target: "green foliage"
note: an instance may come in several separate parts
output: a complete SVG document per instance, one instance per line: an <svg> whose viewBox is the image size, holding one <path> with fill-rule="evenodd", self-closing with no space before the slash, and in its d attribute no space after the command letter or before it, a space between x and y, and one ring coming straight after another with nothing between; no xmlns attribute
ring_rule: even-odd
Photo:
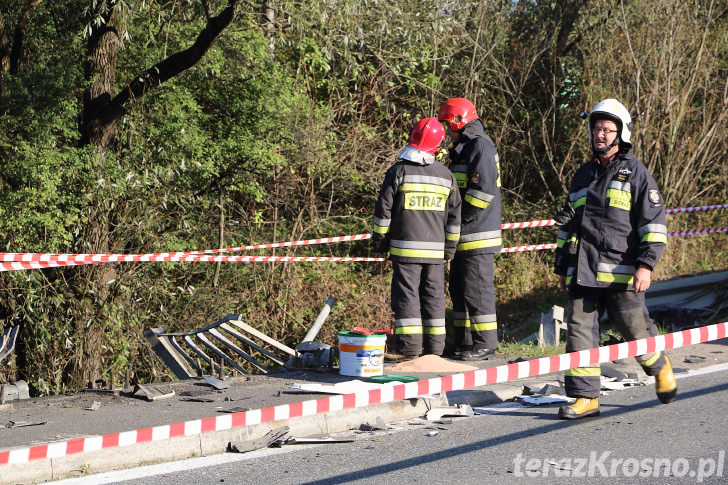
<svg viewBox="0 0 728 485"><path fill-rule="evenodd" d="M277 1L273 24L260 15L261 2L241 4L238 16L195 65L130 103L104 149L81 145L80 123L86 94L97 73L86 71L88 28L96 29L110 2L66 1L42 2L31 15L17 72L0 72L0 244L3 251L137 253L194 250L368 232L379 184L417 118L435 115L442 100L460 95L471 99L500 153L504 196L503 222L551 218L562 202L570 176L590 154L584 122L575 115L605 97L618 97L636 112L635 151L655 173L670 205L724 203L728 195L725 86L727 53L725 16L704 6L669 0L631 2L618 16L612 2L475 2L322 0L318 2ZM78 375L90 372L120 382L127 369L141 380L169 377L141 335L146 327L183 331L199 328L231 313L290 346L299 342L328 296L338 300L319 338L335 344L336 332L356 326L390 327L389 273L367 263L226 263L218 266L212 263L123 263L0 274L0 317L22 326L16 371L41 395L84 385ZM116 60L113 92L118 92L145 69L190 46L207 22L203 2L126 1L114 2L122 44ZM538 313L566 303L551 272L551 251L498 255L496 281L503 340L518 340L537 329ZM724 234L671 240L656 279L723 268L727 249ZM255 252L281 255L370 256L369 244L365 241ZM554 228L505 231L506 246L554 242ZM671 216L671 230L726 225L725 214ZM2 2L5 25L15 28L25 2ZM511 353L530 354L531 348L514 348ZM207 2L215 13L224 2Z"/></svg>

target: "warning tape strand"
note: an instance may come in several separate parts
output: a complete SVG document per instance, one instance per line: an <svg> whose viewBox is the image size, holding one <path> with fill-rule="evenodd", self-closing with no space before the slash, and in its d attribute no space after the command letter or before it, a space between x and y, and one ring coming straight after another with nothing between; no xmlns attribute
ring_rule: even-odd
<svg viewBox="0 0 728 485"><path fill-rule="evenodd" d="M515 229L535 227L546 227L555 225L556 223L552 218L547 220L539 220L511 223L505 223L501 225L501 229ZM712 205L667 209L665 210L665 214L689 213L724 209L728 208L728 204L717 204Z"/></svg>
<svg viewBox="0 0 728 485"><path fill-rule="evenodd" d="M558 372L579 367L588 367L611 361L633 357L725 338L728 334L728 321L715 324L612 345L525 361L403 384L391 383L369 390L218 416L122 432L0 451L0 465L18 465L37 460L54 458L134 445L142 442L161 441L178 437L186 437L308 416L356 408L499 383Z"/></svg>
<svg viewBox="0 0 728 485"><path fill-rule="evenodd" d="M132 255L106 254L62 254L40 253L0 253L0 272L7 271L23 270L113 262L188 262L192 261L233 262L375 262L387 260L383 258L329 257L298 257L258 256L254 257L222 256L217 259L196 259L196 257L229 252L301 246L363 240L371 238L372 234L351 235L251 245L236 247L179 252L169 252ZM499 253L511 253L555 249L556 243L541 244L502 248ZM696 212L723 209L728 208L728 203L711 205L670 209L665 210L667 214ZM555 221L551 219L502 224L502 229L510 229L534 227L544 227L554 225ZM727 228L698 229L669 233L668 237L726 232Z"/></svg>
<svg viewBox="0 0 728 485"><path fill-rule="evenodd" d="M39 253L0 253L0 272L7 271L37 269L104 263L121 262L278 262L377 262L387 260L380 257L349 257L281 256L247 256L196 254L178 252L176 253L124 254L61 254ZM667 233L667 237L678 237L728 232L728 227L713 228L678 231ZM554 243L541 244L502 248L499 253L508 253L554 249L558 246Z"/></svg>

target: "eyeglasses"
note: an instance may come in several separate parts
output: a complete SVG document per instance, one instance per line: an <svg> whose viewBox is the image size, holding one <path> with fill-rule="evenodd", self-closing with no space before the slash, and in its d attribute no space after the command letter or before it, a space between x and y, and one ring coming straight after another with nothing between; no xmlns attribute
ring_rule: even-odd
<svg viewBox="0 0 728 485"><path fill-rule="evenodd" d="M604 128L600 129L596 129L596 128L592 130L592 134L595 135L603 134L608 135L613 133L617 133L617 130L607 129Z"/></svg>

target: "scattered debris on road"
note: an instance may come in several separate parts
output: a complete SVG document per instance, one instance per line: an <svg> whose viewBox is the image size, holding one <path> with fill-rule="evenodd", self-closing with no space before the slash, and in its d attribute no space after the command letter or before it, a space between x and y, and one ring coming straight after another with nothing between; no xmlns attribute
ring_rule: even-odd
<svg viewBox="0 0 728 485"><path fill-rule="evenodd" d="M141 396L145 397L149 401L155 401L163 399L171 398L175 395L175 391L171 389L159 387L160 386L148 385L136 384L133 394L135 396Z"/></svg>
<svg viewBox="0 0 728 485"><path fill-rule="evenodd" d="M464 417L475 416L471 406L467 404L459 404L454 406L434 408L427 412L425 417L429 421L436 421L446 416L455 417Z"/></svg>

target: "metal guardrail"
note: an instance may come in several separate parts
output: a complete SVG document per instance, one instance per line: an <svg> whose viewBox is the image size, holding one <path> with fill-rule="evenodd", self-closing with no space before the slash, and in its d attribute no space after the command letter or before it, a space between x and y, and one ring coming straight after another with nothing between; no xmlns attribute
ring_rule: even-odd
<svg viewBox="0 0 728 485"><path fill-rule="evenodd" d="M212 324L197 330L181 333L167 333L161 328L151 328L145 331L144 335L156 352L179 379L192 378L203 374L202 361L209 364L215 373L223 373L219 363L223 362L243 374L248 374L235 358L240 357L263 373L269 373L270 369L252 355L255 351L276 364L283 366L286 361L262 345L267 345L291 357L296 356L296 351L241 321L241 314L231 314Z"/></svg>

